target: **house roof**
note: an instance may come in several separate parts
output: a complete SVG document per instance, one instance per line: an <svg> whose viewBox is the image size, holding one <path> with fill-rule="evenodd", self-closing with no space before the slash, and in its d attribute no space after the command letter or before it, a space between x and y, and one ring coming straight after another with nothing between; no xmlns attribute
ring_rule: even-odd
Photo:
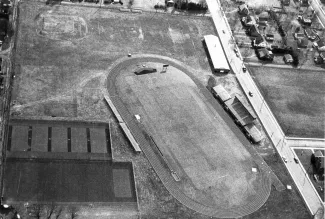
<svg viewBox="0 0 325 219"><path fill-rule="evenodd" d="M269 55L269 51L265 48L260 48L262 49L258 49L257 51L260 57L264 57Z"/></svg>
<svg viewBox="0 0 325 219"><path fill-rule="evenodd" d="M292 59L292 56L289 54L285 54L284 57L287 61L288 60Z"/></svg>
<svg viewBox="0 0 325 219"><path fill-rule="evenodd" d="M240 5L238 6L239 12L240 13L244 14L248 14L249 11L247 5L245 4Z"/></svg>
<svg viewBox="0 0 325 219"><path fill-rule="evenodd" d="M259 19L262 20L266 20L270 18L268 17L270 17L268 12L265 11L259 14Z"/></svg>

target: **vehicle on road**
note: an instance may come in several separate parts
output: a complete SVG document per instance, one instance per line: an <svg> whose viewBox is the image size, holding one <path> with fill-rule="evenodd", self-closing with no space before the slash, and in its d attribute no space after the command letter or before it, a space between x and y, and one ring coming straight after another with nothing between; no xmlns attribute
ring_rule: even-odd
<svg viewBox="0 0 325 219"><path fill-rule="evenodd" d="M284 161L286 164L288 160L287 159L285 156L282 156L283 161Z"/></svg>
<svg viewBox="0 0 325 219"><path fill-rule="evenodd" d="M298 158L294 157L295 164L296 162L298 165L299 161Z"/></svg>
<svg viewBox="0 0 325 219"><path fill-rule="evenodd" d="M247 69L245 65L243 63L242 69L244 73L248 70Z"/></svg>

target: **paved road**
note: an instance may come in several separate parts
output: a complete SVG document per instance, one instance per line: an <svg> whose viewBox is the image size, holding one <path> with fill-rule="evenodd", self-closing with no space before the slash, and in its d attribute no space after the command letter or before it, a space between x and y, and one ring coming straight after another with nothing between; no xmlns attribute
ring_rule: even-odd
<svg viewBox="0 0 325 219"><path fill-rule="evenodd" d="M303 138L295 138L287 137L286 139L289 146L292 147L290 146L308 147L317 148L321 148L325 149L324 147L325 143L325 139L321 139Z"/></svg>
<svg viewBox="0 0 325 219"><path fill-rule="evenodd" d="M312 0L311 3L312 8L314 9L318 17L321 22L323 27L324 27L325 23L325 11L322 9L321 4L318 0Z"/></svg>
<svg viewBox="0 0 325 219"><path fill-rule="evenodd" d="M236 45L233 44L234 40L231 40L233 37L228 23L221 8L219 1L215 0L207 0L207 3L219 36L232 69L233 69L242 88L246 94L251 104L259 118L264 128L277 150L280 156L287 156L288 161L285 165L296 184L308 208L312 214L315 214L319 207L323 206L322 202L318 195L309 178L304 174L304 169L293 161L295 155L291 149L285 136L277 121L265 101L251 77L248 71L246 74L242 70L243 63L242 58L237 58L233 50ZM248 92L253 92L253 97L248 97ZM325 147L325 145L320 145L321 147ZM222 33L224 29L226 33Z"/></svg>

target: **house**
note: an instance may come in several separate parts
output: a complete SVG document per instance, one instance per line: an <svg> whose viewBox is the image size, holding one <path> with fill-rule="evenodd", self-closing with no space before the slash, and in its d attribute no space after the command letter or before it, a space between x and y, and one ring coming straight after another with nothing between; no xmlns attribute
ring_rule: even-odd
<svg viewBox="0 0 325 219"><path fill-rule="evenodd" d="M312 22L310 19L305 17L301 15L299 15L297 19L298 19L299 22L307 26L311 26Z"/></svg>
<svg viewBox="0 0 325 219"><path fill-rule="evenodd" d="M289 6L290 4L290 0L282 0L282 5L285 6Z"/></svg>
<svg viewBox="0 0 325 219"><path fill-rule="evenodd" d="M308 39L313 40L315 40L317 37L318 36L316 31L312 29L308 28L307 27L304 31L304 32Z"/></svg>
<svg viewBox="0 0 325 219"><path fill-rule="evenodd" d="M258 49L256 50L258 58L261 60L273 61L274 55L273 53L265 48L260 48L262 49Z"/></svg>
<svg viewBox="0 0 325 219"><path fill-rule="evenodd" d="M298 48L307 48L308 44L308 39L304 38L301 39L300 37L297 41Z"/></svg>
<svg viewBox="0 0 325 219"><path fill-rule="evenodd" d="M258 27L256 24L251 26L250 27L248 31L248 34L253 37L257 37L261 35L259 31Z"/></svg>
<svg viewBox="0 0 325 219"><path fill-rule="evenodd" d="M254 16L249 15L247 16L242 18L241 20L243 24L243 25L248 27L256 24L256 20L255 20Z"/></svg>
<svg viewBox="0 0 325 219"><path fill-rule="evenodd" d="M241 4L243 5L239 5L238 8L238 13L241 15L247 16L249 14L249 10L247 5L245 4Z"/></svg>
<svg viewBox="0 0 325 219"><path fill-rule="evenodd" d="M264 12L266 11L263 12L259 15L258 20L259 25L263 26L267 26L268 25L268 21L270 17L268 12Z"/></svg>
<svg viewBox="0 0 325 219"><path fill-rule="evenodd" d="M286 64L293 63L293 59L291 55L289 54L285 54L283 58L283 59Z"/></svg>
<svg viewBox="0 0 325 219"><path fill-rule="evenodd" d="M268 45L265 39L262 35L260 35L254 39L253 42L253 46L256 48L264 48L268 47Z"/></svg>

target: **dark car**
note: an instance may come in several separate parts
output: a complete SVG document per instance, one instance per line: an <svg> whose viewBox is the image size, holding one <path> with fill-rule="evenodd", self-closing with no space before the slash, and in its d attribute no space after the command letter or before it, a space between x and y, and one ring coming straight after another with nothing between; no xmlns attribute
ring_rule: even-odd
<svg viewBox="0 0 325 219"><path fill-rule="evenodd" d="M266 40L269 41L274 41L274 34L266 34L265 37Z"/></svg>

